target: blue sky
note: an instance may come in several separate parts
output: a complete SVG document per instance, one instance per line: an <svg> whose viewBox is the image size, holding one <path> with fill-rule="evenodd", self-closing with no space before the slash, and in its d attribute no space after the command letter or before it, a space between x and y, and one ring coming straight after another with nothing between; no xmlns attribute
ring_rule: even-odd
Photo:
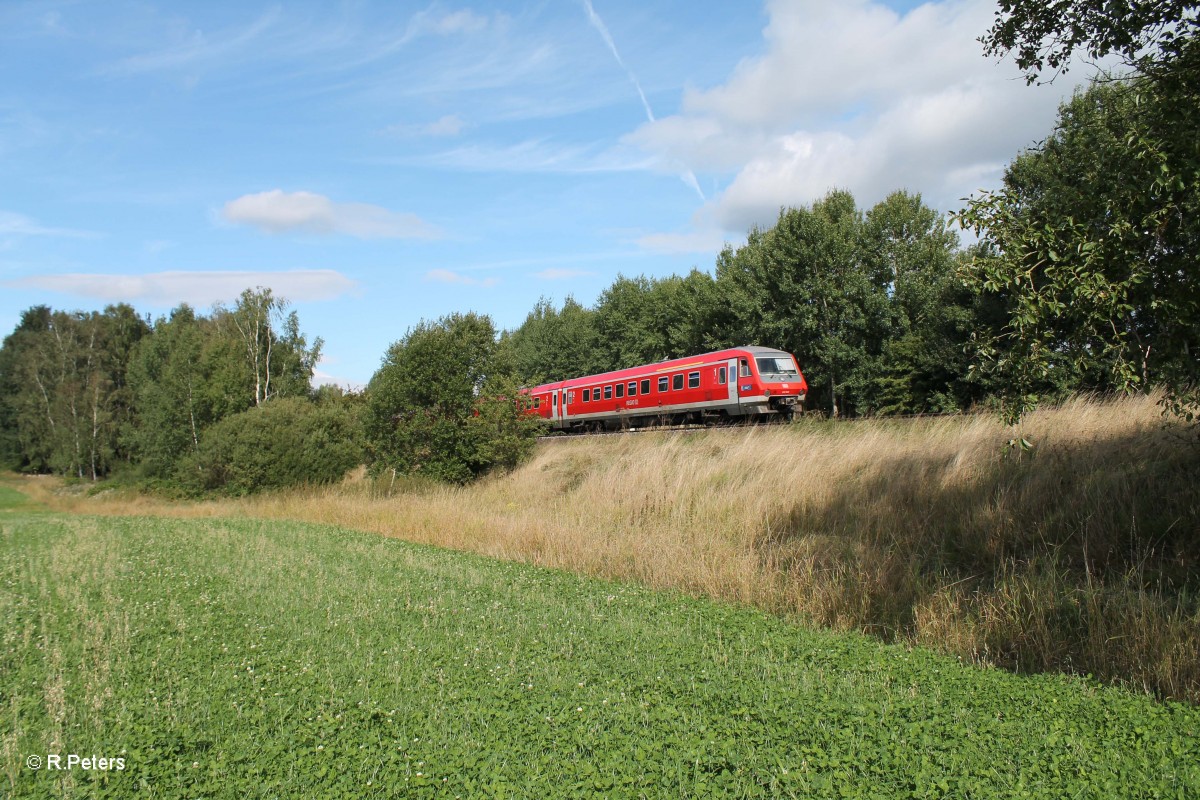
<svg viewBox="0 0 1200 800"><path fill-rule="evenodd" d="M418 321L468 309L491 315L499 327L517 327L540 297L591 304L618 274L659 276L711 268L723 243L740 244L751 225L771 225L781 206L809 203L833 188L850 189L864 208L903 187L945 212L958 209L963 197L997 183L1005 162L1050 131L1057 105L1086 76L1082 67L1043 87L1027 87L1012 64L985 58L978 42L994 15L995 0L898 1L550 0L527 2L29 2L0 3L0 332L10 332L24 308L97 309L122 299L155 318L184 301L203 311L260 284L293 301L305 331L326 341L318 379L350 386L367 382L388 345Z"/></svg>

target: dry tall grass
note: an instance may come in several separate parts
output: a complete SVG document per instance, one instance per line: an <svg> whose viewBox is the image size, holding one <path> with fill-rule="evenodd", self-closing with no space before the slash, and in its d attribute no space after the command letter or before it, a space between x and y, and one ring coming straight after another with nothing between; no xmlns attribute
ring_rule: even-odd
<svg viewBox="0 0 1200 800"><path fill-rule="evenodd" d="M246 515L326 522L415 541L749 603L840 629L859 629L1012 669L1073 671L1146 688L1162 696L1200 700L1200 491L1200 450L1194 436L1165 425L1153 398L1138 397L1106 402L1082 399L1028 416L1017 431L988 416L846 423L801 423L794 426L569 439L546 443L520 470L460 489L351 476L341 487L228 501L180 504L142 496L70 497L34 480L44 503L77 512L198 516ZM1032 452L1004 449L1018 434L1036 444Z"/></svg>

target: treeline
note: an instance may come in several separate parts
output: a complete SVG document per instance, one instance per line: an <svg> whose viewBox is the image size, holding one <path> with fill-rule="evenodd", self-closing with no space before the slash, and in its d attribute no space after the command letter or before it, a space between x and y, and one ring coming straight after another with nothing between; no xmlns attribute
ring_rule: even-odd
<svg viewBox="0 0 1200 800"><path fill-rule="evenodd" d="M151 323L126 304L108 306L101 312L64 312L41 306L28 309L0 348L0 467L27 473L51 473L93 481L118 475L147 487L194 494L209 491L240 495L265 489L334 482L366 462L377 472L416 473L438 480L464 482L495 467L515 465L530 449L541 422L518 413L519 384L502 357L498 333L487 316L454 314L435 322L421 322L392 345L367 391L359 393L311 384L322 343L319 337L310 345L288 303L267 288L246 289L232 307L217 306L204 316L185 304Z"/></svg>
<svg viewBox="0 0 1200 800"><path fill-rule="evenodd" d="M94 480L127 470L145 479L193 489L239 487L236 471L252 460L273 460L281 451L279 434L294 436L303 431L329 392L313 393L309 382L322 345L319 339L308 345L295 312L287 313L287 303L267 289L246 290L232 307L217 306L205 317L184 304L151 325L126 304L112 305L99 312L63 312L40 306L28 309L0 348L0 457L5 467L31 473L55 473ZM262 438L261 447L250 445L256 428L273 421L278 431ZM361 460L360 452L335 467L338 475ZM329 460L329 452L313 455L313 464ZM239 430L237 446L230 441L229 428ZM286 408L288 420L280 425L277 417ZM302 398L305 403L286 405L288 398Z"/></svg>

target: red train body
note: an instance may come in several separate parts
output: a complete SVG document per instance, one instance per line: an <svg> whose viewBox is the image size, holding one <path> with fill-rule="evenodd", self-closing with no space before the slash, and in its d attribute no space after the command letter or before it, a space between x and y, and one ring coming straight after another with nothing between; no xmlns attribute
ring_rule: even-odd
<svg viewBox="0 0 1200 800"><path fill-rule="evenodd" d="M530 398L531 412L549 420L552 430L610 430L659 424L714 421L750 418L790 417L804 402L808 386L793 355L770 347L744 346L637 367L546 384L522 391Z"/></svg>

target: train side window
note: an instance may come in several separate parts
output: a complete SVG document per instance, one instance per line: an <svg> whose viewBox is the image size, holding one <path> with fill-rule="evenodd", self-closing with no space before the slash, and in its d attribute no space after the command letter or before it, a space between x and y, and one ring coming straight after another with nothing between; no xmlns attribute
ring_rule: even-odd
<svg viewBox="0 0 1200 800"><path fill-rule="evenodd" d="M657 391L661 393L667 391L669 387L669 379L667 376L663 376L658 379Z"/></svg>
<svg viewBox="0 0 1200 800"><path fill-rule="evenodd" d="M678 373L672 376L672 390L682 390L684 383L684 373Z"/></svg>
<svg viewBox="0 0 1200 800"><path fill-rule="evenodd" d="M533 409L539 409L541 402L541 398L537 396L533 397Z"/></svg>
<svg viewBox="0 0 1200 800"><path fill-rule="evenodd" d="M695 371L688 374L688 388L698 388L700 385L700 371Z"/></svg>
<svg viewBox="0 0 1200 800"><path fill-rule="evenodd" d="M625 388L623 384L615 384L615 397L620 398L624 397L624 388Z"/></svg>
<svg viewBox="0 0 1200 800"><path fill-rule="evenodd" d="M590 402L591 398L591 389L585 388L582 395L582 402Z"/></svg>
<svg viewBox="0 0 1200 800"><path fill-rule="evenodd" d="M751 376L750 368L747 359L739 359L739 375L742 377L747 377Z"/></svg>
<svg viewBox="0 0 1200 800"><path fill-rule="evenodd" d="M642 395L646 395L650 393L651 389L651 379L644 379L641 381L640 392Z"/></svg>
<svg viewBox="0 0 1200 800"><path fill-rule="evenodd" d="M630 381L627 386L628 386L628 396L637 396L637 381Z"/></svg>
<svg viewBox="0 0 1200 800"><path fill-rule="evenodd" d="M557 408L558 402L558 397L557 393L552 393L551 398L552 404L552 408Z"/></svg>
<svg viewBox="0 0 1200 800"><path fill-rule="evenodd" d="M723 366L719 368L718 373L718 383L722 385L726 384L727 380L727 368Z"/></svg>
<svg viewBox="0 0 1200 800"><path fill-rule="evenodd" d="M566 403L570 404L575 402L575 390L568 390L566 397Z"/></svg>
<svg viewBox="0 0 1200 800"><path fill-rule="evenodd" d="M603 388L603 396L605 400L612 399L613 393L613 387L610 385L608 385Z"/></svg>

